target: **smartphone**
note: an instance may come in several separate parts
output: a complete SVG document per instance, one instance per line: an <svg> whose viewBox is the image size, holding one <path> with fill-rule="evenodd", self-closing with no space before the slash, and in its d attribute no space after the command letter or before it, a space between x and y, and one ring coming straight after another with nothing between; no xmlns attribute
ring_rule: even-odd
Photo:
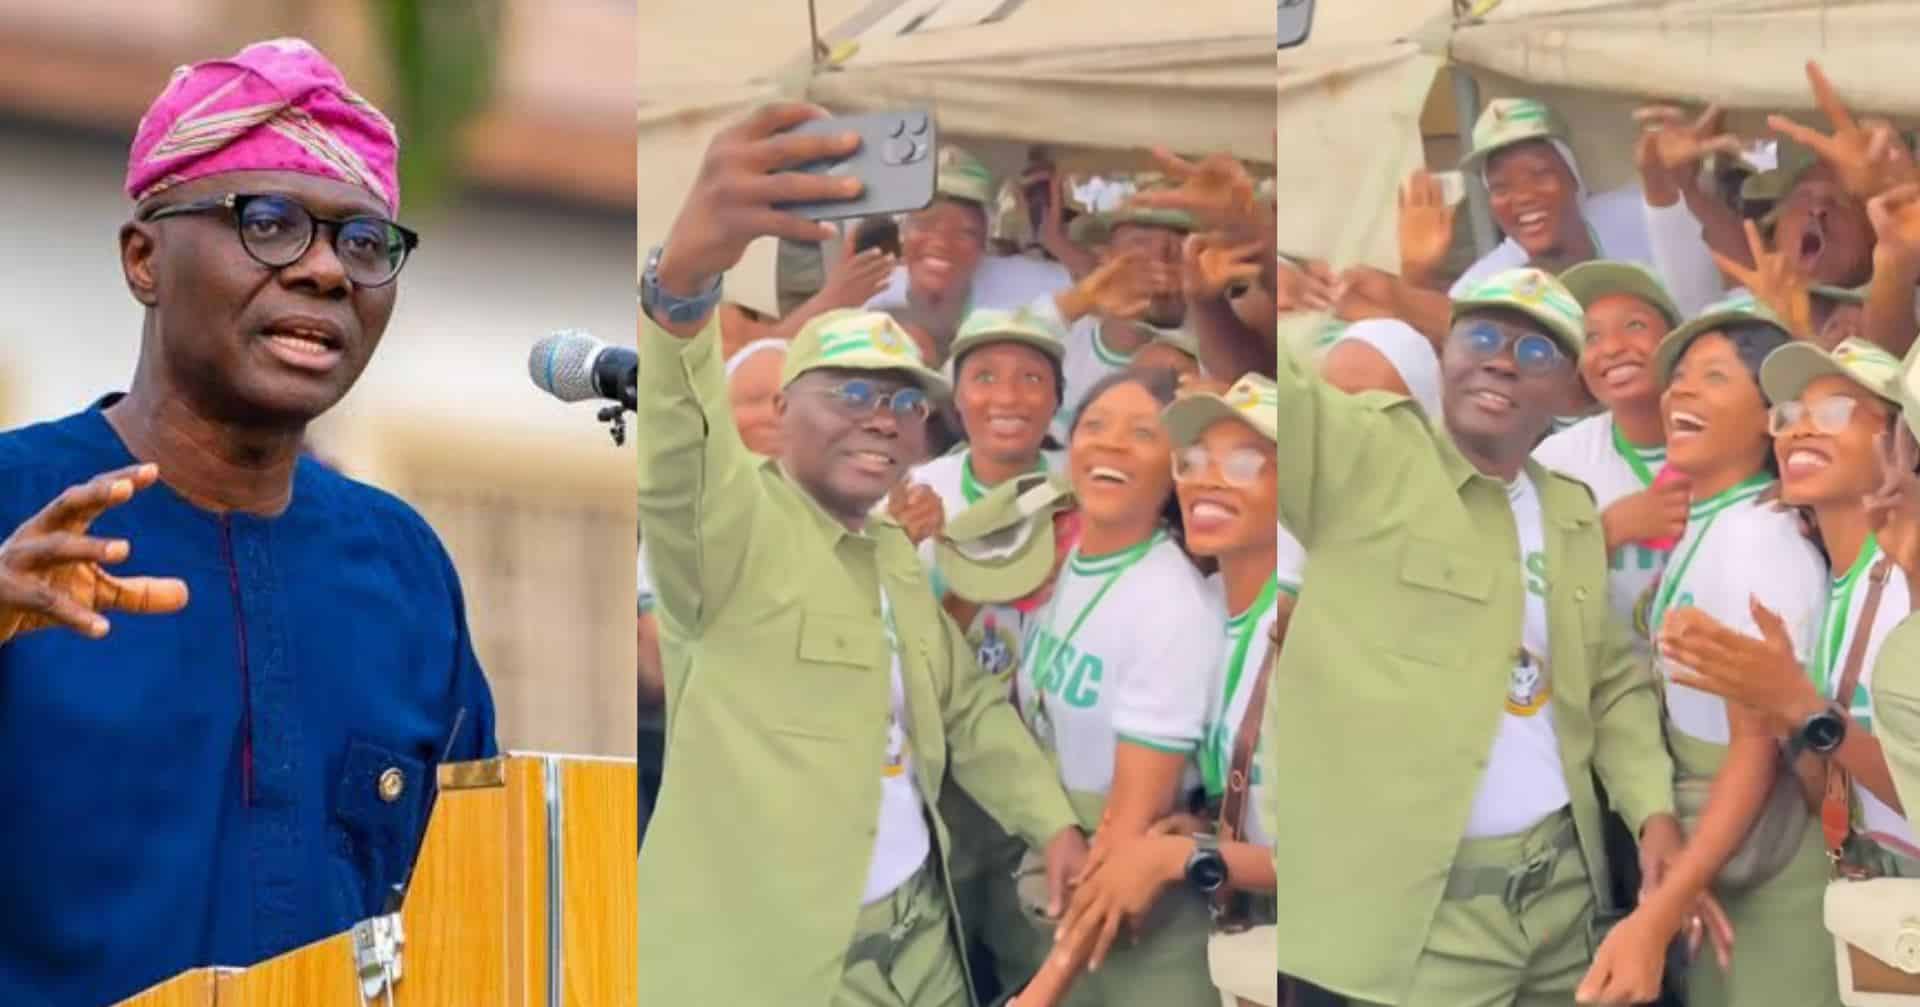
<svg viewBox="0 0 1920 1007"><path fill-rule="evenodd" d="M852 131L861 137L861 146L847 158L812 162L786 169L793 172L860 178L865 185L861 195L852 199L776 204L776 209L818 221L834 221L861 217L905 213L925 208L933 200L937 167L937 127L931 114L921 109L814 120L790 131L799 134L835 134Z"/></svg>
<svg viewBox="0 0 1920 1007"><path fill-rule="evenodd" d="M1277 48L1282 50L1299 46L1306 42L1310 32L1313 15L1314 0L1277 0Z"/></svg>

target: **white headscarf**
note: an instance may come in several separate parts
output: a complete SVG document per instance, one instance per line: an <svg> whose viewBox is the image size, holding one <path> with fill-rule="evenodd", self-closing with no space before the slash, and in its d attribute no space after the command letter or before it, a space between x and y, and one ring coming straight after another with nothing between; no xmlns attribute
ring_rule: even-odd
<svg viewBox="0 0 1920 1007"><path fill-rule="evenodd" d="M746 344L728 358L724 366L725 377L730 380L745 361L759 352L776 350L783 355L788 351L787 341L775 338L762 338Z"/></svg>
<svg viewBox="0 0 1920 1007"><path fill-rule="evenodd" d="M1357 341L1374 348L1395 368L1412 397L1433 421L1441 416L1441 381L1438 356L1429 340L1407 323L1396 319L1371 319L1356 322L1347 327L1336 342Z"/></svg>

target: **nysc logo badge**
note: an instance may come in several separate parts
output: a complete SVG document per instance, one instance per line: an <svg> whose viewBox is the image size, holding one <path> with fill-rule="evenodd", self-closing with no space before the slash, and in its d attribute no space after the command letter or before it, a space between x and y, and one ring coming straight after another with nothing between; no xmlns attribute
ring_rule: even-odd
<svg viewBox="0 0 1920 1007"><path fill-rule="evenodd" d="M1551 693L1546 661L1523 647L1517 654L1510 681L1505 707L1507 712L1515 716L1530 717L1536 714L1546 703Z"/></svg>
<svg viewBox="0 0 1920 1007"><path fill-rule="evenodd" d="M984 673L997 676L1006 672L1014 665L1017 654L1017 641L1012 627L1000 625L992 613L984 615L969 634L969 641L974 646L978 663Z"/></svg>

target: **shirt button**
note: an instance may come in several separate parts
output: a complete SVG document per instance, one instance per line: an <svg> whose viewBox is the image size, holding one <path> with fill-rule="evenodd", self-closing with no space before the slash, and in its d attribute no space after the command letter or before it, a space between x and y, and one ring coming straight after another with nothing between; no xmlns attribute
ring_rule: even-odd
<svg viewBox="0 0 1920 1007"><path fill-rule="evenodd" d="M403 772L397 768L390 767L382 772L378 778L377 787L378 795L383 802L394 803L401 797L405 789L405 778Z"/></svg>
<svg viewBox="0 0 1920 1007"><path fill-rule="evenodd" d="M1575 589L1574 595L1575 601L1585 601L1588 595L1587 590L1583 587Z"/></svg>

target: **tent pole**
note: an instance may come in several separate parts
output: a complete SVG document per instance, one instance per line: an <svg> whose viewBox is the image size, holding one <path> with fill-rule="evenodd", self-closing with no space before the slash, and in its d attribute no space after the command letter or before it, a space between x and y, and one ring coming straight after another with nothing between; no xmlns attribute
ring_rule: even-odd
<svg viewBox="0 0 1920 1007"><path fill-rule="evenodd" d="M816 4L816 0L808 0L808 10L811 48L810 49L812 65L818 66L823 60L824 55L821 51L821 41L819 36Z"/></svg>
<svg viewBox="0 0 1920 1007"><path fill-rule="evenodd" d="M1472 130L1480 110L1480 97L1477 82L1461 65L1450 65L1449 71L1463 151L1470 147ZM1485 256L1496 246L1497 239L1486 191L1477 176L1464 179L1470 207L1469 216L1476 257Z"/></svg>

